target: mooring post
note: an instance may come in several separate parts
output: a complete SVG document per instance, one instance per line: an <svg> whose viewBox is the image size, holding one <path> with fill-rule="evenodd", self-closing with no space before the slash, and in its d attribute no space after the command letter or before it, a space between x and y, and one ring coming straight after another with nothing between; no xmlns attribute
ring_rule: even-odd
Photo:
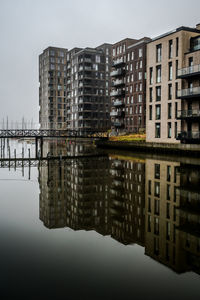
<svg viewBox="0 0 200 300"><path fill-rule="evenodd" d="M14 149L14 153L15 163L15 172L16 170L16 149Z"/></svg>
<svg viewBox="0 0 200 300"><path fill-rule="evenodd" d="M35 157L38 158L38 139L36 136L35 141Z"/></svg>
<svg viewBox="0 0 200 300"><path fill-rule="evenodd" d="M30 161L30 147L28 150L28 155Z"/></svg>
<svg viewBox="0 0 200 300"><path fill-rule="evenodd" d="M41 152L40 150L41 154L41 158L43 158L43 137L41 137L40 142L40 146L41 150L40 148Z"/></svg>
<svg viewBox="0 0 200 300"><path fill-rule="evenodd" d="M22 158L24 158L24 147L22 147Z"/></svg>

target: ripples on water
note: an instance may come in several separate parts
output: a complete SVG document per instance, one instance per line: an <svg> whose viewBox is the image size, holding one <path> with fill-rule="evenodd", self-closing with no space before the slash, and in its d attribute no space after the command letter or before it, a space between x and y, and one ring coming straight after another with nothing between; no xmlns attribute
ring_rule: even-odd
<svg viewBox="0 0 200 300"><path fill-rule="evenodd" d="M35 167L15 165L0 168L0 187L1 195L0 208L1 254L1 291L4 299L13 299L14 295L24 296L28 299L129 299L143 297L155 299L168 298L197 299L200 293L200 160L189 159L185 160L169 157L153 157L137 154L109 152L98 158L94 157L68 160L60 159L33 163ZM60 143L55 142L45 143L45 154L58 155L91 155L99 153L92 144L78 144L74 142ZM18 150L24 147L25 157L30 147L32 157L34 153L34 145L25 143L23 145L15 142L10 145Z"/></svg>

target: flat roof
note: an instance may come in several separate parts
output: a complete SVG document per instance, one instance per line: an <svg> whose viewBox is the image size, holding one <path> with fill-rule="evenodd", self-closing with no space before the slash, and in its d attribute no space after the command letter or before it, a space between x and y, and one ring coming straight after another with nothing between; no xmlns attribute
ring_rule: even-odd
<svg viewBox="0 0 200 300"><path fill-rule="evenodd" d="M160 39L172 34L180 31L186 31L200 33L200 30L196 29L197 28L193 28L182 26L180 27L179 27L175 29L160 35L154 38L152 38L152 39L149 43L153 42Z"/></svg>

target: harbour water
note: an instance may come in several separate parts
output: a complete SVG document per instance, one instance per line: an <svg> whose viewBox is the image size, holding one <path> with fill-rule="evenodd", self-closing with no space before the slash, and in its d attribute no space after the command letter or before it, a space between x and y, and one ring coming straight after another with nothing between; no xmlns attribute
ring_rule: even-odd
<svg viewBox="0 0 200 300"><path fill-rule="evenodd" d="M34 299L153 299L199 299L200 295L200 159L187 160L166 156L151 156L125 152L103 151L99 153L92 143L85 144L72 141L60 143L55 141L44 144L45 152L61 158L59 159L39 162L32 167L20 165L16 167L0 164L0 226L1 246L0 250L1 268L1 291L2 299L13 299L17 298ZM34 156L34 145L12 142L9 147L18 149L18 158L20 154L20 149L25 148L25 158L29 150ZM65 155L89 155L100 153L99 157L85 157L68 160L61 159Z"/></svg>

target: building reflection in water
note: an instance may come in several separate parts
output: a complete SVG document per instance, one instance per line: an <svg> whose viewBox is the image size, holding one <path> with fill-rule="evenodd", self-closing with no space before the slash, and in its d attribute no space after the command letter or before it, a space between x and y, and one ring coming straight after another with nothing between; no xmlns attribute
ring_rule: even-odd
<svg viewBox="0 0 200 300"><path fill-rule="evenodd" d="M94 230L103 235L109 235L116 240L126 245L135 243L145 247L145 254L179 273L192 270L198 273L200 272L200 176L199 167L165 160L128 158L112 156L104 157L66 161L57 162L50 161L48 167L40 167L39 177L40 189L40 219L47 228L55 228L68 227L74 230ZM77 146L70 144L71 151ZM81 147L81 153L84 153L84 147Z"/></svg>

